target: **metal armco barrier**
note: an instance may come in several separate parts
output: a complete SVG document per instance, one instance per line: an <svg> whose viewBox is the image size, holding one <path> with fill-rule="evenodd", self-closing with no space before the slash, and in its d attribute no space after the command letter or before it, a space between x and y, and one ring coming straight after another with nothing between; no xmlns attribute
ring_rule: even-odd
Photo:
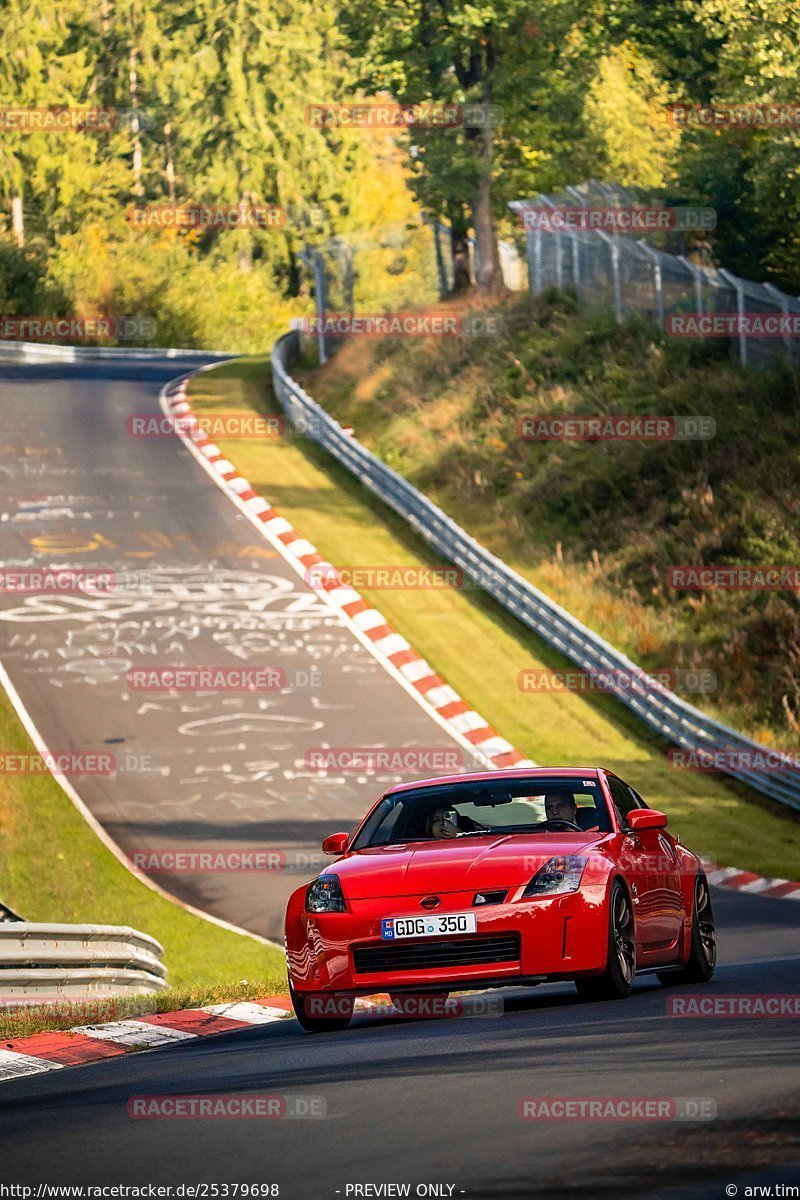
<svg viewBox="0 0 800 1200"><path fill-rule="evenodd" d="M279 403L296 428L330 452L349 471L407 521L447 562L454 564L536 634L593 677L613 672L643 674L638 666L480 545L430 500L347 433L292 379L287 369L299 346L299 335L295 330L279 339L272 350L273 385ZM646 676L644 693L608 682L607 690L630 709L653 730L678 747L690 750L726 751L773 756L779 763L779 769L724 767L725 773L790 808L800 811L800 771L788 759L708 716Z"/></svg>
<svg viewBox="0 0 800 1200"><path fill-rule="evenodd" d="M155 992L166 989L166 969L161 961L163 949L156 940L129 927L35 923L14 921L0 924L0 1005L28 1004L37 1000L73 1000Z"/></svg>

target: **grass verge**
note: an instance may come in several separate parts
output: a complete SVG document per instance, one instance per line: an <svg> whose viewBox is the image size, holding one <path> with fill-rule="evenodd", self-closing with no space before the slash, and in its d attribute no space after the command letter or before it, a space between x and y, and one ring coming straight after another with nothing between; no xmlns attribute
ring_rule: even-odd
<svg viewBox="0 0 800 1200"><path fill-rule="evenodd" d="M709 775L675 771L666 760L667 743L643 731L629 711L609 697L566 693L524 693L518 689L518 673L523 667L561 669L569 664L482 593L443 589L420 591L369 591L362 592L458 692L518 748L541 763L604 765L630 780L652 805L667 811L672 827L693 849L721 863L740 866L771 875L796 877L800 832L796 820L777 805ZM407 525L311 442L284 438L273 441L218 440L223 453L279 511L335 565L435 565L438 561ZM270 387L268 358L227 362L195 378L189 389L196 411L279 411Z"/></svg>
<svg viewBox="0 0 800 1200"><path fill-rule="evenodd" d="M46 1031L68 1030L77 1026L115 1021L156 1014L197 1008L201 1006L226 1002L255 1000L271 996L288 995L285 973L256 980L234 980L218 985L199 985L171 988L161 993L91 999L28 1007L0 1013L0 1041L31 1036Z"/></svg>
<svg viewBox="0 0 800 1200"><path fill-rule="evenodd" d="M130 925L156 938L163 946L170 984L206 988L242 980L274 979L272 991L283 985L284 957L280 950L227 930L190 913L151 890L130 873L101 842L51 775L0 775L0 899L25 920L67 923L94 923ZM33 748L7 696L0 689L0 743L7 751L30 753ZM242 985L235 983L234 994L242 995Z"/></svg>

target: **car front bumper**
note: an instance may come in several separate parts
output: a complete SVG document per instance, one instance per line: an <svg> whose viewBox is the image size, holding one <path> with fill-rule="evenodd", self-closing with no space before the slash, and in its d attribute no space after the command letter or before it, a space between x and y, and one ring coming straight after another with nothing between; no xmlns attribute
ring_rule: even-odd
<svg viewBox="0 0 800 1200"><path fill-rule="evenodd" d="M445 894L435 912L475 912L477 920L477 933L440 937L409 938L387 943L381 936L381 919L424 915L419 896L350 901L346 913L310 914L298 907L287 914L287 955L293 987L298 991L340 991L367 994L389 990L430 989L455 990L472 986L509 984L597 973L605 967L608 945L608 924L605 887L595 886L564 895L528 900L516 899L522 888L511 894L504 903L472 907L473 892ZM431 962L438 956L447 958L447 965ZM481 940L487 953L475 946ZM493 961L474 961L488 955ZM390 961L405 957L401 965ZM446 941L449 948L436 950Z"/></svg>

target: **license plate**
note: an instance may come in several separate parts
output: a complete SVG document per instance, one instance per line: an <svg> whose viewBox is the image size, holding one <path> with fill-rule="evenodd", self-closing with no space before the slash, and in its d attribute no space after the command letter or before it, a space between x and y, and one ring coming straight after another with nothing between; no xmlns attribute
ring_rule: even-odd
<svg viewBox="0 0 800 1200"><path fill-rule="evenodd" d="M477 931L476 913L456 913L454 914L440 914L422 917L408 917L386 918L381 921L381 935L384 940L395 940L403 938L472 933Z"/></svg>

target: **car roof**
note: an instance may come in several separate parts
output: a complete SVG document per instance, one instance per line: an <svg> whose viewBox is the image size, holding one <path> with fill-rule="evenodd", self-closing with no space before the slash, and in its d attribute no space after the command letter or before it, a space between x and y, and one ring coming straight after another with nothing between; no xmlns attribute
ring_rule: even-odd
<svg viewBox="0 0 800 1200"><path fill-rule="evenodd" d="M507 781L516 779L557 778L588 778L597 779L602 768L594 767L530 767L517 769L500 769L491 771L462 773L444 776L437 776L398 784L388 789L383 795L389 795L420 788L450 785L454 783L500 781Z"/></svg>

